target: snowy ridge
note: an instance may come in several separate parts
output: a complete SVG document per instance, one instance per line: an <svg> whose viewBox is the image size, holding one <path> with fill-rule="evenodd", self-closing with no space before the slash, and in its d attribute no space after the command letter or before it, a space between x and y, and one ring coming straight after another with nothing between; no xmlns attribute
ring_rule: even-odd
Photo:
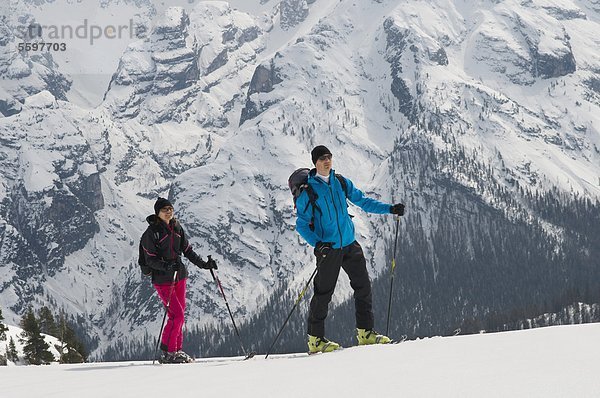
<svg viewBox="0 0 600 398"><path fill-rule="evenodd" d="M93 398L106 396L106 381L111 380L111 395L115 397L179 395L189 394L190 390L206 396L235 396L241 393L248 398L293 397L328 397L335 396L356 397L373 396L388 398L401 396L420 397L542 397L546 398L572 396L590 398L597 396L600 392L598 356L600 349L595 342L600 331L600 324L555 327L526 331L443 338L436 337L389 346L350 347L339 352L308 357L273 356L268 359L258 356L246 361L235 358L200 359L197 363L186 365L153 365L149 362L121 362L0 368L3 379L3 396L10 398L30 398L55 394L67 398L85 396ZM330 382L311 385L306 381L316 374L327 374ZM355 374L360 367L360 380L349 378L349 374ZM200 380L190 387L189 380Z"/></svg>

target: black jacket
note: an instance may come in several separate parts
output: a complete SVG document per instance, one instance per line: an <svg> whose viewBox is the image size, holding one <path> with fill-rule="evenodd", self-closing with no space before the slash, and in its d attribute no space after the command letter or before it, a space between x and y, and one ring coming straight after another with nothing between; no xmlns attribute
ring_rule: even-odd
<svg viewBox="0 0 600 398"><path fill-rule="evenodd" d="M171 283L173 278L172 272L167 270L168 265L174 262L179 263L179 270L177 276L177 280L185 279L188 275L187 270L181 259L181 254L188 258L193 264L202 267L205 263L193 250L186 237L183 229L177 220L172 220L168 226L155 215L153 214L146 218L149 225L147 229L142 236L141 242L144 253L146 263L152 270L152 283L159 284Z"/></svg>

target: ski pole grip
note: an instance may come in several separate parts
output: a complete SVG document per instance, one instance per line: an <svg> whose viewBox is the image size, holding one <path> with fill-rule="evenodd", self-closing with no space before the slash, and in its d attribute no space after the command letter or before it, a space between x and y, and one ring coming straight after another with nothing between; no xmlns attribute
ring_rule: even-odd
<svg viewBox="0 0 600 398"><path fill-rule="evenodd" d="M216 277L212 268L209 269L214 281L216 281ZM207 256L208 261L206 262L210 262L212 260L212 256L210 255Z"/></svg>

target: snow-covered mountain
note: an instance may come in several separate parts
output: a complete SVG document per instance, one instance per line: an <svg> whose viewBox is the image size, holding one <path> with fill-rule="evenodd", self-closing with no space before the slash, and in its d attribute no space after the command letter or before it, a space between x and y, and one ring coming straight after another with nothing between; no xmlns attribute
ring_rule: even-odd
<svg viewBox="0 0 600 398"><path fill-rule="evenodd" d="M103 26L132 18L150 28L143 37L115 42L100 38L93 51L76 39L67 43L74 51L40 53L17 51L19 27L47 18L42 24L76 24L97 7L61 2L11 2L14 12L2 19L0 57L0 160L2 167L0 198L0 300L6 319L15 320L27 304L52 302L81 318L82 326L99 339L98 357L110 342L124 342L153 334L162 318L160 304L136 267L137 244L156 195L169 195L198 253L214 256L220 265L219 274L236 317L244 321L261 312L280 284L293 293L312 272L312 253L294 230L294 207L285 180L296 167L310 166L310 148L325 143L334 152L334 166L368 194L385 202L405 201L409 209L401 228L408 246L422 243L423 276L434 286L455 270L442 269L443 257L437 240L445 231L444 216L454 215L449 225L464 226L464 258L485 258L487 251L479 251L470 222L482 227L476 235L494 237L494 225L476 221L484 212L506 221L540 226L539 236L551 243L550 253L580 253L592 273L598 264L591 232L548 216L528 199L556 193L570 209L572 200L589 200L585 218L597 217L600 192L600 57L599 52L600 4L597 0L463 1L242 0L229 2L205 1L164 9L145 1L102 1L94 23ZM393 242L392 217L369 215L353 208L357 230L374 278L388 266ZM192 270L189 283L188 327L229 321L211 277L204 271ZM456 300L466 318L491 311L457 287ZM536 267L527 283L553 285L566 278L556 271L550 284ZM341 304L348 296L349 287L343 280L334 301ZM560 264L572 281L579 281L578 270ZM491 252L504 252L502 241L494 241ZM70 21L57 19L75 7ZM582 236L576 245L565 237ZM494 279L515 277L512 271Z"/></svg>

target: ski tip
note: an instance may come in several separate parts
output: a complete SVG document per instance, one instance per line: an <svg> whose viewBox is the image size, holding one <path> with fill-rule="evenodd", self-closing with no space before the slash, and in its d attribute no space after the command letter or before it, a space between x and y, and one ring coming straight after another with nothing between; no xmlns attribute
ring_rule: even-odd
<svg viewBox="0 0 600 398"><path fill-rule="evenodd" d="M340 346L339 347L333 350L329 351L322 351L312 352L308 351L307 354L310 356L333 353L343 351L344 349L344 347Z"/></svg>
<svg viewBox="0 0 600 398"><path fill-rule="evenodd" d="M247 360L253 358L256 354L257 353L253 351L251 352L246 354L246 355L244 359L245 360Z"/></svg>
<svg viewBox="0 0 600 398"><path fill-rule="evenodd" d="M399 338L401 339L396 339L392 340L389 344L398 344L403 342L407 340L407 335L403 335Z"/></svg>

